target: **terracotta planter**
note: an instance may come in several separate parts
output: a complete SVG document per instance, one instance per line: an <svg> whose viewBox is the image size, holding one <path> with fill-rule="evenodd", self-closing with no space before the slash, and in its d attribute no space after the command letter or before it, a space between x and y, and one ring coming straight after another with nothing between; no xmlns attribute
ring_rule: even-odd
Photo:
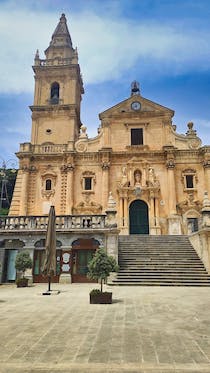
<svg viewBox="0 0 210 373"><path fill-rule="evenodd" d="M103 292L101 293L95 293L91 294L90 292L90 304L111 304L112 302L112 293L110 292Z"/></svg>
<svg viewBox="0 0 210 373"><path fill-rule="evenodd" d="M28 281L30 281L26 278L21 278L17 280L16 279L16 283L18 288L21 287L27 287L28 285Z"/></svg>

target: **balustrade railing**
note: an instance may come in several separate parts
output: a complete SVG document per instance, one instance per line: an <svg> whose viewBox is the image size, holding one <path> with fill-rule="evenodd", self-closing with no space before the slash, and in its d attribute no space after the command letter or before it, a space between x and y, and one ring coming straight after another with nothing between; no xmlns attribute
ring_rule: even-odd
<svg viewBox="0 0 210 373"><path fill-rule="evenodd" d="M32 152L36 154L57 153L62 153L66 151L67 149L67 145L65 144L47 144L37 145L33 145L29 143L22 143L24 144L20 144L20 151L23 152Z"/></svg>
<svg viewBox="0 0 210 373"><path fill-rule="evenodd" d="M81 229L79 230L86 229L101 229L105 228L106 224L105 219L106 215L64 215L60 216L56 216L56 230L70 230ZM46 230L48 222L48 216L0 216L0 231L3 230Z"/></svg>
<svg viewBox="0 0 210 373"><path fill-rule="evenodd" d="M40 59L37 61L37 65L44 66L49 66L64 65L68 65L72 64L72 58L64 58L56 57L58 58L48 59Z"/></svg>

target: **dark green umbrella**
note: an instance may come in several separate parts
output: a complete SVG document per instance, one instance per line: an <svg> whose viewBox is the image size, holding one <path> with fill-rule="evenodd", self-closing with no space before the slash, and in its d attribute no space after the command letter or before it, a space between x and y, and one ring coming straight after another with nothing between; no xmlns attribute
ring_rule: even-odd
<svg viewBox="0 0 210 373"><path fill-rule="evenodd" d="M51 277L56 274L56 227L55 222L56 218L55 214L55 210L54 206L51 206L50 209L48 218L48 222L46 235L45 250L46 251L45 260L43 268L43 274L48 277L48 292L50 292Z"/></svg>

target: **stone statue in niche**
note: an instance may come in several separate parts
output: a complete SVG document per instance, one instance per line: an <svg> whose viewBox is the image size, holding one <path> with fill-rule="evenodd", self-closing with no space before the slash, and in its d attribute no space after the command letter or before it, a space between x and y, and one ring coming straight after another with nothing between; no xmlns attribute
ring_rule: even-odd
<svg viewBox="0 0 210 373"><path fill-rule="evenodd" d="M153 186L155 181L155 175L154 170L151 166L149 169L149 174L148 179L150 187L151 186Z"/></svg>
<svg viewBox="0 0 210 373"><path fill-rule="evenodd" d="M122 170L121 183L120 181L121 186L126 187L128 187L130 184L129 180L128 182L127 172L127 168L128 167L124 166L123 165Z"/></svg>
<svg viewBox="0 0 210 373"><path fill-rule="evenodd" d="M140 186L141 184L141 174L140 170L136 170L134 173L134 185L136 186Z"/></svg>
<svg viewBox="0 0 210 373"><path fill-rule="evenodd" d="M151 167L149 167L148 174L148 178L147 185L151 187L159 187L160 185L160 183L155 174L155 172L153 168Z"/></svg>

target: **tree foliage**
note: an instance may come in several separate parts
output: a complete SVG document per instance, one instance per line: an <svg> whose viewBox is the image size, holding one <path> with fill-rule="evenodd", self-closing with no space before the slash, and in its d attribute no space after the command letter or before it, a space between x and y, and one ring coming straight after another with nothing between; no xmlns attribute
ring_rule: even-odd
<svg viewBox="0 0 210 373"><path fill-rule="evenodd" d="M89 262L88 267L88 277L91 279L100 280L101 286L101 293L103 290L102 285L104 280L109 276L110 272L115 272L118 270L118 266L115 259L111 256L108 256L103 248L99 248L96 252L92 260Z"/></svg>
<svg viewBox="0 0 210 373"><path fill-rule="evenodd" d="M32 268L32 260L30 256L29 252L25 251L22 251L17 254L15 262L15 268L23 273L23 278L25 273L26 269Z"/></svg>
<svg viewBox="0 0 210 373"><path fill-rule="evenodd" d="M17 174L17 170L13 169L4 169L0 168L0 185L1 199L1 204L0 215L7 215L10 205L12 198L14 188ZM7 190L7 194L6 196L6 192ZM5 189L6 186L6 191ZM8 200L7 198L8 196Z"/></svg>

